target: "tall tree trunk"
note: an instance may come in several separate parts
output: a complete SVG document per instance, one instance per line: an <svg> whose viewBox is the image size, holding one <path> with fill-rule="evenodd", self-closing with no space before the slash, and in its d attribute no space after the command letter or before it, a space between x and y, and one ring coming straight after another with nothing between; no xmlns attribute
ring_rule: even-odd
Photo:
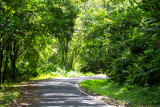
<svg viewBox="0 0 160 107"><path fill-rule="evenodd" d="M64 49L63 38L58 37L59 44L59 48L61 57L60 65L61 64L63 68L65 64L64 61Z"/></svg>
<svg viewBox="0 0 160 107"><path fill-rule="evenodd" d="M15 76L16 70L15 60L13 58L12 65L12 78L15 83L16 80Z"/></svg>
<svg viewBox="0 0 160 107"><path fill-rule="evenodd" d="M62 41L60 37L58 39L59 43L59 47L61 58L60 64L63 66L64 62L63 63L64 60L63 52L63 48L62 44L63 46Z"/></svg>
<svg viewBox="0 0 160 107"><path fill-rule="evenodd" d="M2 74L3 60L3 53L4 49L6 42L5 44L2 38L4 35L2 32L0 39L0 87L1 89L2 81Z"/></svg>
<svg viewBox="0 0 160 107"><path fill-rule="evenodd" d="M103 0L103 8L106 8L106 2L107 1Z"/></svg>
<svg viewBox="0 0 160 107"><path fill-rule="evenodd" d="M62 56L63 60L62 58L63 64L63 65L66 69L66 67L65 54L65 41L63 37L62 44Z"/></svg>
<svg viewBox="0 0 160 107"><path fill-rule="evenodd" d="M2 70L3 58L3 50L0 49L0 87L1 89L2 77Z"/></svg>
<svg viewBox="0 0 160 107"><path fill-rule="evenodd" d="M4 83L6 78L7 69L8 65L8 53L6 56L5 66L2 79L2 83Z"/></svg>
<svg viewBox="0 0 160 107"><path fill-rule="evenodd" d="M11 54L10 52L10 56L12 68L12 78L15 83L16 80L16 76L15 78L16 74L15 76L16 72L16 62L18 54L18 50L15 50L19 48L16 48L16 43L18 42L15 41L12 48L12 46L10 46L11 50L13 50Z"/></svg>
<svg viewBox="0 0 160 107"><path fill-rule="evenodd" d="M68 65L68 45L69 41L66 39L64 44L65 46L64 45L65 57L65 67L68 69L70 69Z"/></svg>

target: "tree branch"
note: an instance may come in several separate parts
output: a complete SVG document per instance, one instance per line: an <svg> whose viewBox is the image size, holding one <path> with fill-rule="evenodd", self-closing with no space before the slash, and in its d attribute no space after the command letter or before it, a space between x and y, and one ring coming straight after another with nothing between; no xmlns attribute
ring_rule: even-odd
<svg viewBox="0 0 160 107"><path fill-rule="evenodd" d="M136 4L139 4L137 1L133 0Z"/></svg>

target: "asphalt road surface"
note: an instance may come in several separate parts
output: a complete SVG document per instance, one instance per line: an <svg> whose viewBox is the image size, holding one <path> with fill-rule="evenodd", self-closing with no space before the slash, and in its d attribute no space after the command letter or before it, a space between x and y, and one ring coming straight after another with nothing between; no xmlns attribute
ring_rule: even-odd
<svg viewBox="0 0 160 107"><path fill-rule="evenodd" d="M39 83L38 88L35 94L37 98L41 98L37 103L32 106L34 107L111 107L113 106L103 104L87 95L78 90L76 86L76 83L82 81L89 79L103 79L106 77L102 76L96 76L92 77L79 77L63 78L59 78L48 80L43 81Z"/></svg>

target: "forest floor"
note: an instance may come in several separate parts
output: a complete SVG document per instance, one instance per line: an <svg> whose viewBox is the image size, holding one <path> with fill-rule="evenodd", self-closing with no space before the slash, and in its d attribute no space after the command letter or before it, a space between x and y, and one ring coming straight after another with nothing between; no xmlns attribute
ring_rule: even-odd
<svg viewBox="0 0 160 107"><path fill-rule="evenodd" d="M14 85L16 86L13 85L11 86L4 86L3 89L0 90L0 103L1 107L11 107L9 106L16 107L24 107L32 105L36 100L39 100L34 96L34 92L38 89L35 87L35 83L36 84L42 80L35 80L31 82L26 83L28 82L25 82ZM16 97L15 93L18 93Z"/></svg>
<svg viewBox="0 0 160 107"><path fill-rule="evenodd" d="M17 87L17 89L20 89L18 90L22 89L20 92L20 97L17 98L19 99L14 100L11 102L11 106L16 107L28 107L29 105L29 107L33 105L33 104L41 99L42 98L39 98L35 97L35 92L37 91L37 87L35 86L40 82L44 80L35 80L33 81L28 83L22 84Z"/></svg>

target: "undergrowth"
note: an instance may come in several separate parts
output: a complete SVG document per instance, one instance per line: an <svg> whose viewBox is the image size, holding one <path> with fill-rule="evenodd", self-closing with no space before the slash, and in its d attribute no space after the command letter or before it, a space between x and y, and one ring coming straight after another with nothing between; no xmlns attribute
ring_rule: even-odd
<svg viewBox="0 0 160 107"><path fill-rule="evenodd" d="M0 92L0 104L1 106L0 107L7 107L13 105L16 101L16 100L20 95L20 90L15 89L5 90L6 89L1 89Z"/></svg>
<svg viewBox="0 0 160 107"><path fill-rule="evenodd" d="M104 79L102 80L89 80L83 81L80 85L81 87L85 87L87 90L100 94L100 95L110 97L112 99L116 99L123 102L131 102L129 103L133 106L138 106L138 105L150 107L151 106L160 106L160 87L156 86L148 87L142 87L127 85L121 85L117 83L113 82L109 80Z"/></svg>
<svg viewBox="0 0 160 107"><path fill-rule="evenodd" d="M77 71L71 71L73 70L68 71L64 69L58 68L57 68L56 72L53 72L49 70L44 72L40 73L41 74L36 77L30 79L33 80L39 79L37 80L41 79L39 80L44 79L51 79L57 77L73 77L88 76L93 76L97 75L91 72L85 73L84 73Z"/></svg>

